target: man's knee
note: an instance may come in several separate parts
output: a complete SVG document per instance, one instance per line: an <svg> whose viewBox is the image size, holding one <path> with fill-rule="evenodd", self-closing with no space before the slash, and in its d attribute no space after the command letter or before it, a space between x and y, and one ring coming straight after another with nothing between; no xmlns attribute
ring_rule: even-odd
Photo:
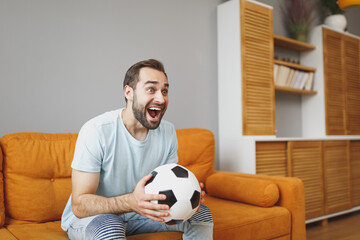
<svg viewBox="0 0 360 240"><path fill-rule="evenodd" d="M103 214L105 215L100 215L96 217L90 222L86 228L85 233L86 239L124 239L126 238L125 233L125 225L124 223L118 215L110 214Z"/></svg>
<svg viewBox="0 0 360 240"><path fill-rule="evenodd" d="M212 223L213 222L212 215L210 210L207 206L203 205L201 205L200 208L200 212L196 212L190 219L191 222L195 221L196 222Z"/></svg>

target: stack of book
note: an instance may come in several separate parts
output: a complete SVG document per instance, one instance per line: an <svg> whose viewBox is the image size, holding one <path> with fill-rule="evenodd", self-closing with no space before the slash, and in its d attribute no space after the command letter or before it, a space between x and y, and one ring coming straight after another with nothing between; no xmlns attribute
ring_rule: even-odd
<svg viewBox="0 0 360 240"><path fill-rule="evenodd" d="M280 86L293 88L307 90L312 90L313 84L314 74L313 72L309 72L298 70L291 68L282 65L274 64L274 82L276 86Z"/></svg>

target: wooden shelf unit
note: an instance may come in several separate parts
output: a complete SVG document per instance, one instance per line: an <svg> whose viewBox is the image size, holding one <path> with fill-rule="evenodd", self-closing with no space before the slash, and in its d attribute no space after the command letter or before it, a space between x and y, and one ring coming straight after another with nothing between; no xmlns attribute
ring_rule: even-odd
<svg viewBox="0 0 360 240"><path fill-rule="evenodd" d="M316 49L314 45L296 40L281 36L275 35L273 35L274 42L274 46L282 48L293 51L299 52L310 51ZM274 64L285 66L290 68L293 69L306 72L316 72L316 68L310 67L295 63L280 60L274 59ZM317 94L317 92L312 90L306 90L298 89L286 86L276 86L275 84L275 90L278 91L285 92L290 94L305 95L312 95Z"/></svg>

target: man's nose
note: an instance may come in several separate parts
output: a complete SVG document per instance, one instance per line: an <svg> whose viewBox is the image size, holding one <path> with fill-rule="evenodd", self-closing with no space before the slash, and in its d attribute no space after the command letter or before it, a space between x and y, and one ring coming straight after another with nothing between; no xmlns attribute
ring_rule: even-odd
<svg viewBox="0 0 360 240"><path fill-rule="evenodd" d="M155 102L161 104L165 103L165 97L162 92L163 91L157 91L155 97Z"/></svg>

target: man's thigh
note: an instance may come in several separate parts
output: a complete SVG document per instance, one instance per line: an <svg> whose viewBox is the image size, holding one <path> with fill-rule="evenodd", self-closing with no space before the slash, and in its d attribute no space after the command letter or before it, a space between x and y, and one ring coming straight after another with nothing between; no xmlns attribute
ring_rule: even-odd
<svg viewBox="0 0 360 240"><path fill-rule="evenodd" d="M122 217L118 215L110 214L105 214L103 215L98 215L90 217L80 219L76 219L71 223L69 227L68 232L69 239L73 240L92 239L110 239L108 238L117 239L125 239L125 224Z"/></svg>

